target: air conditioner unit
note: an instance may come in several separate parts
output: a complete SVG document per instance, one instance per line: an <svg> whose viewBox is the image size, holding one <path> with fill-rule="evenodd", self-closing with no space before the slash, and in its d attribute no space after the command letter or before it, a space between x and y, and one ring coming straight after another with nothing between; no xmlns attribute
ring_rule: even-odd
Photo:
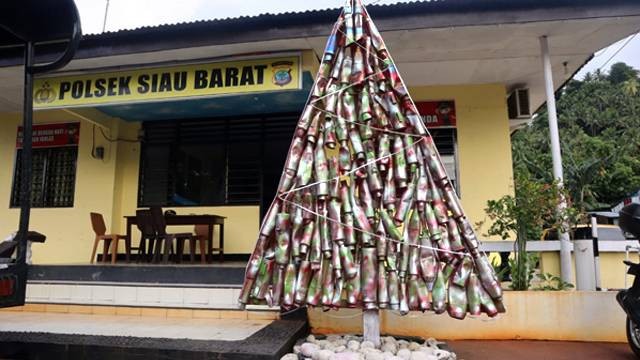
<svg viewBox="0 0 640 360"><path fill-rule="evenodd" d="M511 92L507 99L508 107L508 113L510 119L528 119L532 116L530 107L529 92L529 88L517 88Z"/></svg>

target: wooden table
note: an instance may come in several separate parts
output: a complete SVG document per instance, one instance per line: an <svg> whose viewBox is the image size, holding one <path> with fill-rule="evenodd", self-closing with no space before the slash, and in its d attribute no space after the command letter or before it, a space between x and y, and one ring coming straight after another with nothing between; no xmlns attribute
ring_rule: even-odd
<svg viewBox="0 0 640 360"><path fill-rule="evenodd" d="M208 225L207 260L211 261L213 249L213 229L214 225L219 225L219 259L222 263L224 259L224 223L225 217L216 215L170 215L165 217L165 219L167 226L190 225ZM136 216L125 216L127 230L126 235L129 240L131 240L132 230L133 225L136 225Z"/></svg>

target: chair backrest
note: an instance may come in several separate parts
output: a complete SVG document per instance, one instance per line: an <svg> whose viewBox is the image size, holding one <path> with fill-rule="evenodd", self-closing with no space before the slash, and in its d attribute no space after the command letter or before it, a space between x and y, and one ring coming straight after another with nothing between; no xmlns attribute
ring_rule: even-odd
<svg viewBox="0 0 640 360"><path fill-rule="evenodd" d="M142 236L147 238L156 236L156 232L152 215L150 210L136 210L136 225L142 234Z"/></svg>
<svg viewBox="0 0 640 360"><path fill-rule="evenodd" d="M158 206L154 206L150 208L150 212L153 220L153 223L155 227L155 232L160 236L166 235L166 223L164 215L162 211L162 208Z"/></svg>
<svg viewBox="0 0 640 360"><path fill-rule="evenodd" d="M196 236L198 237L202 237L205 239L207 239L209 234L209 226L207 225L195 225L194 231Z"/></svg>
<svg viewBox="0 0 640 360"><path fill-rule="evenodd" d="M106 233L106 226L102 215L98 213L93 213L93 211L90 215L92 228L93 230L98 236L107 234Z"/></svg>

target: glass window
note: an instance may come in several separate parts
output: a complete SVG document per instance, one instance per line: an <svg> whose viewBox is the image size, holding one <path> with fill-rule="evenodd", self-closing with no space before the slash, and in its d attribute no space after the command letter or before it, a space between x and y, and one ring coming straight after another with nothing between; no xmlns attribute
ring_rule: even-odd
<svg viewBox="0 0 640 360"><path fill-rule="evenodd" d="M71 146L69 147L45 148L33 149L32 180L32 184L31 206L38 208L73 207L74 200L77 154L77 146ZM13 186L11 200L11 207L20 207L20 196L22 165L22 149L17 149L16 156Z"/></svg>
<svg viewBox="0 0 640 360"><path fill-rule="evenodd" d="M173 175L175 182L170 200L173 204L178 205L221 204L225 203L225 155L226 151L224 144L201 144L195 145L181 144L175 148L175 155Z"/></svg>
<svg viewBox="0 0 640 360"><path fill-rule="evenodd" d="M168 206L204 206L253 204L259 205L266 201L268 206L276 190L273 184L279 179L296 122L296 118L288 117L280 118L254 118L199 120L191 120L171 122L149 122L144 124L145 141L143 142L139 193L139 206L157 205Z"/></svg>
<svg viewBox="0 0 640 360"><path fill-rule="evenodd" d="M429 128L429 131L433 138L448 176L450 179L453 186L457 191L460 197L460 189L458 181L457 152L456 128Z"/></svg>

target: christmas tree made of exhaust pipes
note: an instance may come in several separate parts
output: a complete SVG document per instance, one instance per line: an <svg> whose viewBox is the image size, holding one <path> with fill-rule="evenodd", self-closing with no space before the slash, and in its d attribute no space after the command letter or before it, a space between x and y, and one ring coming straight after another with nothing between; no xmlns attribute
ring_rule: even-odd
<svg viewBox="0 0 640 360"><path fill-rule="evenodd" d="M441 312L462 320L467 314L493 316L504 311L501 287L487 258L479 249L479 242L446 173L433 140L427 130L380 34L360 0L352 0L345 6L330 35L312 91L297 125L276 196L262 223L257 243L246 269L244 284L239 299L240 305L265 304L290 309L303 306L332 308L394 309L405 315L411 310Z"/></svg>

